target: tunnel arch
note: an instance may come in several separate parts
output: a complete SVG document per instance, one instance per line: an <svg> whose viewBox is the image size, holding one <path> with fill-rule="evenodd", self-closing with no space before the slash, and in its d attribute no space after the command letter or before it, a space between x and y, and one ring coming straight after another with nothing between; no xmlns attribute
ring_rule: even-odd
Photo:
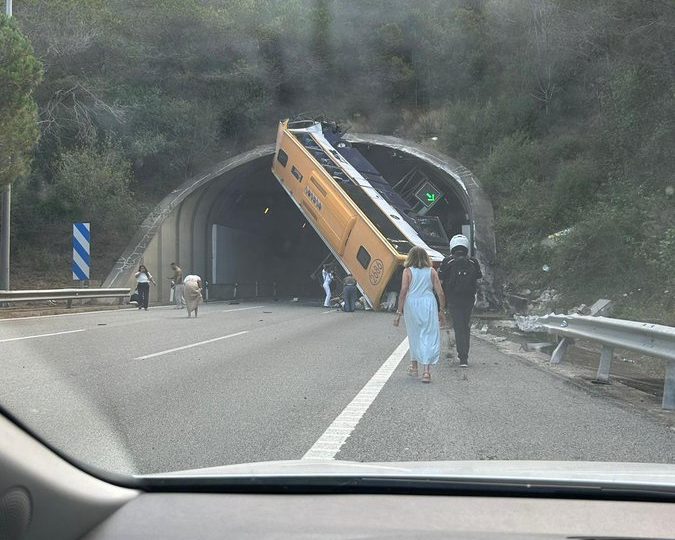
<svg viewBox="0 0 675 540"><path fill-rule="evenodd" d="M154 274L158 285L152 292L155 301L168 301L169 294L170 263L175 261L187 272L199 274L211 282L211 295L228 297L241 270L233 260L240 258L259 261L265 249L274 253L270 264L256 264L254 270L247 266L246 283L251 283L250 290L240 290L239 295L253 294L252 282L260 282L271 293L271 284L278 281L270 267L284 268L287 274L305 274L312 259L320 256L323 245L312 229L302 227L303 217L293 205L270 171L275 145L263 145L219 163L206 173L193 177L167 195L145 219L103 283L108 287L134 286L133 271L142 261ZM490 200L471 171L453 159L433 149L395 137L369 134L348 134L346 138L380 169L388 181L387 172L402 167L417 167L447 189L448 198L459 202L466 215L477 256L481 262L485 274L479 299L485 308L499 305L494 282L495 246L493 209ZM285 275L284 286L277 293L296 296L307 288L301 277ZM266 202L272 205L272 211L260 216L259 211ZM279 237L279 228L288 228L286 238ZM237 252L237 257L229 257L222 252L229 250ZM256 240L263 237L270 239L266 245ZM245 221L248 229L240 227Z"/></svg>

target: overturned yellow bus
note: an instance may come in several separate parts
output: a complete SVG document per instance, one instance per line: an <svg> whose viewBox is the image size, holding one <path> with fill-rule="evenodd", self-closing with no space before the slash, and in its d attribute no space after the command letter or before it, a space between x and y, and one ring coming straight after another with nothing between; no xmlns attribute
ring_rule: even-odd
<svg viewBox="0 0 675 540"><path fill-rule="evenodd" d="M293 122L286 120L279 123L272 172L343 268L354 275L361 291L372 308L378 310L383 294L390 288L397 288L392 278L400 279L399 270L409 250L415 245L425 248L434 263L442 261L448 240L438 218L415 216L407 212L410 207L358 150L345 141L335 125L305 120Z"/></svg>

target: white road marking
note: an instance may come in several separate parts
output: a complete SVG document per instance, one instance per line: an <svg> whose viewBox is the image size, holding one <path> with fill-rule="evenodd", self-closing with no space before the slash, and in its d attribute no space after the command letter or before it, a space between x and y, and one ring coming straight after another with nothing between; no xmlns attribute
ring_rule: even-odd
<svg viewBox="0 0 675 540"><path fill-rule="evenodd" d="M239 311L255 309L263 308L265 306L251 306L253 307L236 308L232 309L222 310L223 313Z"/></svg>
<svg viewBox="0 0 675 540"><path fill-rule="evenodd" d="M333 309L326 311L320 313L323 314L332 313L336 310L332 310Z"/></svg>
<svg viewBox="0 0 675 540"><path fill-rule="evenodd" d="M78 330L73 330L58 332L37 335L20 337L4 339L0 339L0 343L2 343L22 340L39 338L52 336L59 335L75 333L80 332L84 332L86 329L76 329Z"/></svg>
<svg viewBox="0 0 675 540"><path fill-rule="evenodd" d="M151 358L195 347L234 337L248 333L248 331L242 331L236 333L207 340L191 344L154 353L147 355L136 357L135 360L142 360Z"/></svg>
<svg viewBox="0 0 675 540"><path fill-rule="evenodd" d="M113 313L137 309L137 307L125 307L127 308L122 308L106 310L89 311L83 312L65 313L57 314L43 315L20 317L4 318L0 319L0 323L13 322L18 322L26 320L48 318L72 316L83 315L89 315L105 313ZM45 307L41 309L47 309L46 305Z"/></svg>
<svg viewBox="0 0 675 540"><path fill-rule="evenodd" d="M134 310L138 310L137 306L133 305L129 307L114 309L90 311L82 312L66 313L43 315L20 317L0 318L0 323L14 322L18 322L27 320L38 319L84 315L90 315L106 313L109 314ZM151 311L175 309L175 306L171 305L158 305L154 306L151 306ZM218 304L224 303L226 301L211 301L203 305ZM38 309L49 309L45 306L42 308L35 308ZM253 309L251 308L240 308L243 309ZM256 306L260 308L265 306ZM228 311L236 311L234 310L225 310Z"/></svg>
<svg viewBox="0 0 675 540"><path fill-rule="evenodd" d="M334 460L340 449L354 430L363 416L374 401L407 352L409 347L406 337L362 389L333 422L301 459L306 460Z"/></svg>

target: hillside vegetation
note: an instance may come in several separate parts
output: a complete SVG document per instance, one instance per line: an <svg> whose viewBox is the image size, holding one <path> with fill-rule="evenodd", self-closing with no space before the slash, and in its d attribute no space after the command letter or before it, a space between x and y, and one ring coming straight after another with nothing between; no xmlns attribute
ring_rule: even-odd
<svg viewBox="0 0 675 540"><path fill-rule="evenodd" d="M491 196L496 212L499 269L507 290L554 288L561 293L560 308L609 296L617 302L618 315L675 323L675 4L670 0L284 0L23 0L15 4L16 25L26 34L44 68L44 79L36 92L41 134L30 173L15 183L14 222L14 282L47 273L51 282L68 282L70 222L91 221L95 233L94 278L101 280L147 210L177 184L215 161L273 139L277 119L302 113L321 114L349 123L353 130L393 134L431 144L472 168ZM559 231L558 241L547 247L540 241Z"/></svg>

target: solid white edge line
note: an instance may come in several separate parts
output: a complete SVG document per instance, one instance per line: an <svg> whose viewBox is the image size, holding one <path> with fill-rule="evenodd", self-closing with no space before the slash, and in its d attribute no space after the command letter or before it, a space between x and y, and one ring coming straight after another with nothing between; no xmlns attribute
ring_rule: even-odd
<svg viewBox="0 0 675 540"><path fill-rule="evenodd" d="M83 315L88 315L106 313L112 313L137 309L137 307L125 307L114 309L79 312L42 315L28 316L24 317L18 316L19 317L0 318L0 323L13 322L18 322L26 320L60 317ZM47 307L35 309L47 309Z"/></svg>
<svg viewBox="0 0 675 540"><path fill-rule="evenodd" d="M305 460L333 460L365 414L408 351L408 338L406 337L354 398L305 454L301 459Z"/></svg>
<svg viewBox="0 0 675 540"><path fill-rule="evenodd" d="M127 307L114 309L90 311L70 313L51 314L45 315L38 315L22 317L16 317L0 318L0 323L11 322L18 322L26 320L61 317L84 315L89 315L105 313L112 313L132 310L136 310L138 306L133 306L131 307ZM175 306L171 304L166 305L160 304L161 305L152 306L154 311L162 308L171 309L175 309ZM218 300L206 303L203 305L216 304L227 302ZM48 309L45 307L35 309Z"/></svg>
<svg viewBox="0 0 675 540"><path fill-rule="evenodd" d="M75 333L80 332L84 332L86 329L76 329L78 330L73 330L57 332L30 336L18 337L14 338L0 339L0 343L12 342L22 340L39 338L59 335Z"/></svg>
<svg viewBox="0 0 675 540"><path fill-rule="evenodd" d="M151 358L195 347L225 339L234 337L248 333L250 331L242 331L236 333L207 340L183 346L162 351L155 353L134 358L134 360L142 360Z"/></svg>
<svg viewBox="0 0 675 540"><path fill-rule="evenodd" d="M221 310L222 313L233 312L247 310L256 309L266 307L264 306L254 306L250 307L238 308L231 309Z"/></svg>

